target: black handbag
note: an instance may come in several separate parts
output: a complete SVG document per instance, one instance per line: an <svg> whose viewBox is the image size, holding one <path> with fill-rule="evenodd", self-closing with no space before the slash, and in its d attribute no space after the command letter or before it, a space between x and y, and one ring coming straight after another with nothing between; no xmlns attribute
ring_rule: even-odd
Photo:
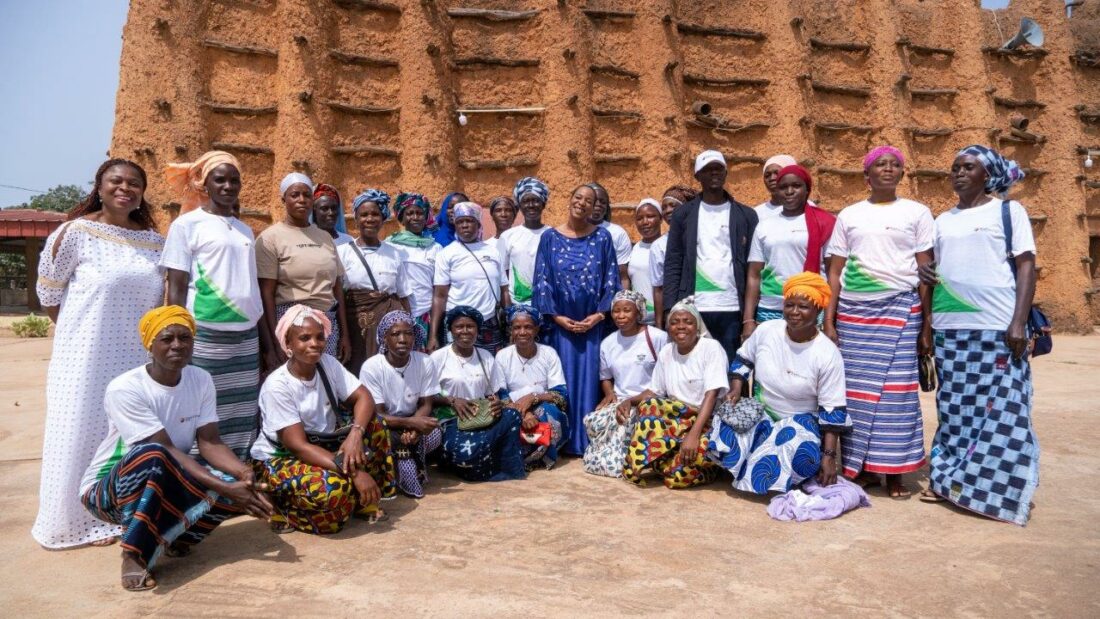
<svg viewBox="0 0 1100 619"><path fill-rule="evenodd" d="M1052 352L1053 346L1051 323L1044 313L1037 307L1033 305L1030 309L1027 324L1027 335L1032 341L1031 356L1041 356ZM1017 270L1015 258L1012 254L1012 243L1013 229L1010 214L1009 200L1002 200L1001 213L1003 229L1005 235L1006 255L1014 280L1017 279Z"/></svg>
<svg viewBox="0 0 1100 619"><path fill-rule="evenodd" d="M508 337L508 328L506 314L502 304L498 289L491 279L486 269L474 251L465 243L459 240L458 242L469 252L475 261L482 270L488 283L495 302L495 315L494 317L497 321L497 327L506 342ZM485 317L486 321L490 317Z"/></svg>
<svg viewBox="0 0 1100 619"><path fill-rule="evenodd" d="M337 428L330 432L305 432L307 440L310 444L315 445L333 453L337 453L348 436L353 426L351 413L337 400L320 362L317 366L317 372L325 391L327 399L337 418ZM268 440L277 450L286 451L285 446L278 440L277 436L274 438L265 434Z"/></svg>

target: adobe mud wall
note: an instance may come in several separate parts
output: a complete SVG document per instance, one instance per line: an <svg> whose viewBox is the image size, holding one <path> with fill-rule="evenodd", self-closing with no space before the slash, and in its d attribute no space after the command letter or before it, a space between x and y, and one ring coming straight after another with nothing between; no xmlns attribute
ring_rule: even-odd
<svg viewBox="0 0 1100 619"><path fill-rule="evenodd" d="M1090 316L1094 265L1100 261L1100 166L1084 168L1083 147L1100 148L1100 2L1089 0L1068 20L1061 0L1016 0L1003 12L981 11L976 0L643 0L132 0L125 32L112 154L136 159L150 171L149 195L166 225L174 209L159 172L166 163L190 160L212 147L233 151L244 165L243 218L258 230L280 215L277 181L293 169L334 184L348 197L366 186L425 192L436 203L445 192L459 188L478 200L509 192L517 177L536 174L552 186L549 220L560 221L569 190L581 181L597 180L609 188L614 203L630 203L691 179L691 160L700 149L719 148L731 160L730 191L750 205L765 200L759 166L768 155L787 151L813 167L815 201L834 211L865 196L859 161L868 148L883 141L901 146L909 158L903 192L940 212L954 204L946 172L957 149L969 143L992 143L1028 169L1028 177L1012 194L1029 208L1039 241L1039 299L1061 330L1084 330L1100 316L1100 301ZM1015 32L1023 14L1038 20L1047 36L1043 50L1001 55L995 49ZM1027 116L1038 143L1011 135L1008 118L1015 112ZM690 108L697 99L709 102L722 127L700 126ZM456 109L479 109L467 112L468 125L459 126ZM631 213L622 208L615 217L626 225Z"/></svg>

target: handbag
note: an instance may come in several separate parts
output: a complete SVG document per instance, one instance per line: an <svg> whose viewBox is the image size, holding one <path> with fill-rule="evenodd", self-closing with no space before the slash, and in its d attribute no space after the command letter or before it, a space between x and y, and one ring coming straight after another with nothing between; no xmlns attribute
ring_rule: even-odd
<svg viewBox="0 0 1100 619"><path fill-rule="evenodd" d="M924 392L931 392L936 390L937 384L937 379L934 359L932 355L923 355L918 360L918 374L920 389Z"/></svg>
<svg viewBox="0 0 1100 619"><path fill-rule="evenodd" d="M714 415L720 419L723 424L729 426L738 434L743 434L753 429L765 413L764 405L753 398L741 397L735 405L725 398L714 408Z"/></svg>
<svg viewBox="0 0 1100 619"><path fill-rule="evenodd" d="M648 330L648 325L643 326L643 330L648 347L654 360L657 361L657 351L656 351L650 334Z"/></svg>
<svg viewBox="0 0 1100 619"><path fill-rule="evenodd" d="M520 437L523 442L529 445L538 446L549 446L552 432L551 425L547 422L539 422L533 430L529 431L525 431L521 426L520 431Z"/></svg>
<svg viewBox="0 0 1100 619"><path fill-rule="evenodd" d="M1041 356L1052 352L1053 344L1051 323L1041 309L1032 304L1029 313L1027 323L1027 334L1032 341L1031 356ZM1002 200L1001 213L1006 249L1007 260L1014 279L1017 280L1017 270L1015 258L1012 254L1012 243L1013 229L1010 215L1009 200Z"/></svg>
<svg viewBox="0 0 1100 619"><path fill-rule="evenodd" d="M310 444L315 445L333 453L338 453L353 427L351 413L336 398L322 366L318 363L317 372L325 391L327 400L337 418L337 428L330 432L317 432L309 431L305 432L307 440ZM277 437L273 438L265 432L265 436L272 445L279 451L286 451L285 447Z"/></svg>
<svg viewBox="0 0 1100 619"><path fill-rule="evenodd" d="M472 431L481 430L492 426L497 421L497 417L492 413L491 406L491 402L487 397L475 400L471 400L478 410L475 415L466 419L458 417L458 429L462 431ZM492 389L488 373L486 370L479 351L475 346L474 354L477 358L488 389Z"/></svg>
<svg viewBox="0 0 1100 619"><path fill-rule="evenodd" d="M461 241L457 241L469 252L475 261L482 270L489 285L490 290L495 302L495 306L494 317L497 321L497 326L500 331L502 336L507 340L507 321L504 309L497 289L484 266L478 258L475 252L465 243Z"/></svg>

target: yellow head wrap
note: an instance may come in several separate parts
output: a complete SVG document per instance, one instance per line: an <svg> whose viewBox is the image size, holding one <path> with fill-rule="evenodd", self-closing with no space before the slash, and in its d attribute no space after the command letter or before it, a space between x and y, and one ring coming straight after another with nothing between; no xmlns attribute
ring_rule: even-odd
<svg viewBox="0 0 1100 619"><path fill-rule="evenodd" d="M201 204L207 202L209 198L204 186L206 178L215 167L224 164L234 165L240 173L241 167L238 161L232 154L222 151L208 151L194 162L188 163L171 163L165 170L165 174L168 184L177 195L181 202L180 214L184 214L196 208Z"/></svg>
<svg viewBox="0 0 1100 619"><path fill-rule="evenodd" d="M830 303L832 292L826 280L820 274L809 272L802 272L787 279L783 286L783 299L796 295L806 297L818 308L823 309Z"/></svg>
<svg viewBox="0 0 1100 619"><path fill-rule="evenodd" d="M177 305L168 305L155 308L145 313L139 321L138 329L144 348L149 349L156 336L167 327L173 325L181 325L187 327L194 335L196 327L194 319L186 309Z"/></svg>

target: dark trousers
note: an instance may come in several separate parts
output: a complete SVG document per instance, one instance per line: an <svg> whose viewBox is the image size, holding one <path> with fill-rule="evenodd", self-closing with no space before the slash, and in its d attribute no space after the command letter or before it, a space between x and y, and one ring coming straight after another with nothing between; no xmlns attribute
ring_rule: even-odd
<svg viewBox="0 0 1100 619"><path fill-rule="evenodd" d="M740 339L742 328L742 312L700 312L704 322L712 337L720 343L725 351L729 360L732 361L737 350L740 346Z"/></svg>

